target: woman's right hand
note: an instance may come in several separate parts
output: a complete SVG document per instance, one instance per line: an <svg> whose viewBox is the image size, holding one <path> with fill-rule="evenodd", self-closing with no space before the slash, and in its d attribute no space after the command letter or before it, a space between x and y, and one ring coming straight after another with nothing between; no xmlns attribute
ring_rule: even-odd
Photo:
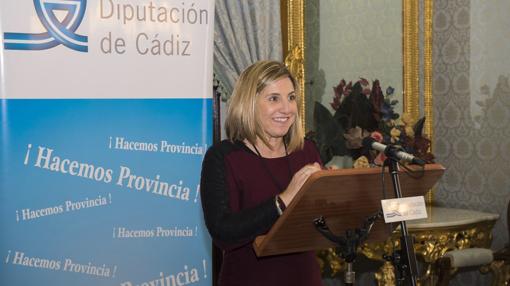
<svg viewBox="0 0 510 286"><path fill-rule="evenodd" d="M306 165L296 172L292 178L286 190L279 195L285 204L287 207L308 178L314 173L321 170L321 167L319 163L314 163Z"/></svg>

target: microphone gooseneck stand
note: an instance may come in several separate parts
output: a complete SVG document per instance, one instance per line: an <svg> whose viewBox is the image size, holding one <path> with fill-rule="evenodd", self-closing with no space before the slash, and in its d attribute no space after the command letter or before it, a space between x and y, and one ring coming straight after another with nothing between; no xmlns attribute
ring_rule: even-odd
<svg viewBox="0 0 510 286"><path fill-rule="evenodd" d="M400 240L401 244L401 251L396 251L390 256L385 256L386 259L391 261L395 268L395 274L397 285L408 285L417 286L417 264L413 243L413 237L409 235L405 221L400 221L401 236ZM390 145L384 152L388 158L384 161L384 165L389 167L390 174L395 193L395 198L402 198L401 188L398 173L398 161L394 155L399 150L395 147Z"/></svg>
<svg viewBox="0 0 510 286"><path fill-rule="evenodd" d="M355 260L358 247L366 240L376 220L382 217L382 211L379 211L375 214L365 218L363 225L359 228L345 230L345 236L338 236L332 233L328 226L324 217L322 216L313 220L315 227L324 237L338 245L342 257L347 264L347 269L345 273L345 285L354 285L355 279L355 273L353 270L353 263ZM413 237L409 235L405 221L400 221L401 235L401 251L396 250L390 255L384 255L385 259L391 261L394 266L397 285L408 285L417 286L417 263L413 245ZM400 149L392 145L385 146L384 153L388 158L384 161L384 166L388 166L395 194L395 198L402 198L402 195L398 171L398 164L399 158L403 153ZM413 157L412 162L423 166L425 162L418 158Z"/></svg>
<svg viewBox="0 0 510 286"><path fill-rule="evenodd" d="M341 252L341 257L347 262L347 269L345 273L345 285L354 285L355 279L355 273L353 270L353 263L356 257L357 248L367 239L373 225L378 218L383 216L380 210L379 212L366 218L361 228L351 229L346 230L345 236L338 236L332 233L328 226L324 217L316 218L313 222L316 228L324 237L338 245Z"/></svg>

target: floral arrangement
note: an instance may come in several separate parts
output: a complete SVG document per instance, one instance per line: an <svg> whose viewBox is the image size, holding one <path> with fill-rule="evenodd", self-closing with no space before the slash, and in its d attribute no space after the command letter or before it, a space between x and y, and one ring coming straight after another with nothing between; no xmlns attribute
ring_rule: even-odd
<svg viewBox="0 0 510 286"><path fill-rule="evenodd" d="M380 165L384 160L383 154L378 154L363 147L362 142L365 137L371 136L376 140L384 144L391 144L401 147L404 151L423 159L428 162L433 162L434 157L430 152L430 140L423 135L424 117L416 122L412 122L411 117L405 113L401 116L394 110L399 101L394 98L394 89L390 85L383 94L379 80L373 80L371 87L368 80L362 78L353 84L351 80L348 84L343 78L337 86L333 87L334 95L331 105L334 111L334 115L322 104L315 102L314 115L315 131L307 133L307 137L315 142L319 149L323 162L327 162L336 156L347 156L353 159L355 167L366 167L373 164Z"/></svg>

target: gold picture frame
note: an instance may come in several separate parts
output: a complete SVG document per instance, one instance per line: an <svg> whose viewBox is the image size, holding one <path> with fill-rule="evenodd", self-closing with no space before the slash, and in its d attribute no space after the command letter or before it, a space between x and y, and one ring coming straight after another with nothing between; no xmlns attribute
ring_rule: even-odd
<svg viewBox="0 0 510 286"><path fill-rule="evenodd" d="M424 106L422 112L427 119L423 130L433 143L434 136L433 125L432 65L433 15L433 0L402 0L402 51L403 73L402 77L403 83L403 112L408 114L413 122L417 121L421 115L420 105ZM302 126L306 127L306 106L305 93L306 71L305 60L307 55L305 47L305 26L306 22L305 15L306 0L280 0L281 8L282 44L285 63L296 77L298 82L298 92L302 99L299 108ZM423 81L423 89L422 104L420 104L420 81ZM423 35L420 35L420 15L423 15ZM434 195L430 191L426 200L431 203ZM420 43L423 50L422 65L420 65ZM423 42L419 43L421 38Z"/></svg>

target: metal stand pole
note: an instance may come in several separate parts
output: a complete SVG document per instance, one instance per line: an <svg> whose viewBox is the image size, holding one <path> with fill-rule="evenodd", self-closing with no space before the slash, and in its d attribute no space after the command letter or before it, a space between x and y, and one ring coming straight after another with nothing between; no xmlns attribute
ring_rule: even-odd
<svg viewBox="0 0 510 286"><path fill-rule="evenodd" d="M401 235L401 250L400 254L394 254L392 257L393 262L396 269L396 273L397 285L410 285L417 286L417 265L413 242L413 237L409 235L405 221L400 221ZM402 194L398 174L398 162L390 157L383 163L388 166L390 173L395 193L395 198L402 198ZM400 284L403 282L408 282L405 284Z"/></svg>

